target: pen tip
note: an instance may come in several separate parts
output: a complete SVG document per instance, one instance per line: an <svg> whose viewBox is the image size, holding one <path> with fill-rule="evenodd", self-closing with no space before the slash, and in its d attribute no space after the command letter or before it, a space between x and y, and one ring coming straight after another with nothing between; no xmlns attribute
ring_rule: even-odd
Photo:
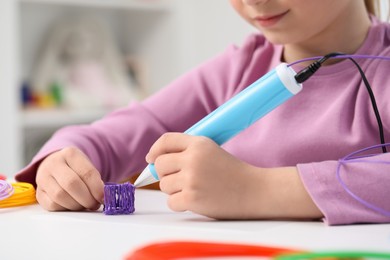
<svg viewBox="0 0 390 260"><path fill-rule="evenodd" d="M142 181L141 180L139 177L135 180L134 185L135 187L139 187L140 186Z"/></svg>
<svg viewBox="0 0 390 260"><path fill-rule="evenodd" d="M135 181L134 184L135 188L145 186L156 182L159 181L155 179L148 169L147 167L139 176Z"/></svg>

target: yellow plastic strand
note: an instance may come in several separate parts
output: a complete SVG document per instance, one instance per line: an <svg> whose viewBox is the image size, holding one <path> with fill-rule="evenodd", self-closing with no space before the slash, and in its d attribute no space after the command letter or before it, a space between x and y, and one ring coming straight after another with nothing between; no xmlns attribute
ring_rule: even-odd
<svg viewBox="0 0 390 260"><path fill-rule="evenodd" d="M22 206L37 203L36 199L36 195L34 186L32 184L23 182L15 182L17 183L12 183L12 185L14 189L14 194L10 197L6 199L0 201L0 208L4 208Z"/></svg>

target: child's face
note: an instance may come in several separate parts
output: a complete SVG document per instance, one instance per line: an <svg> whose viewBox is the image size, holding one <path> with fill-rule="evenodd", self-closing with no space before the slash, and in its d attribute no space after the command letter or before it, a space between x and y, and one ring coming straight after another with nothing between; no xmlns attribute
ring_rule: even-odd
<svg viewBox="0 0 390 260"><path fill-rule="evenodd" d="M310 42L310 39L325 37L332 35L331 30L337 31L341 24L346 21L351 14L352 10L357 10L354 5L363 5L362 0L269 0L230 0L231 4L240 15L251 24L262 32L268 40L276 44L292 44Z"/></svg>

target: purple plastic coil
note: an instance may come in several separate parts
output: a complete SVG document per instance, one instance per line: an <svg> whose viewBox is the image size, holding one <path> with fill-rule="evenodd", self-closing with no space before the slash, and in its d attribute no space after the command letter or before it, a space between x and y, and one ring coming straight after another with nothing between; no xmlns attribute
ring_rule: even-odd
<svg viewBox="0 0 390 260"><path fill-rule="evenodd" d="M2 180L0 180L0 200L3 200L9 197L14 193L14 189L12 185L6 181Z"/></svg>
<svg viewBox="0 0 390 260"><path fill-rule="evenodd" d="M112 215L129 214L133 213L135 209L134 204L135 198L134 200L135 187L131 183L127 182L128 183L120 184L110 183L106 183L104 187L104 207L103 212L107 215Z"/></svg>

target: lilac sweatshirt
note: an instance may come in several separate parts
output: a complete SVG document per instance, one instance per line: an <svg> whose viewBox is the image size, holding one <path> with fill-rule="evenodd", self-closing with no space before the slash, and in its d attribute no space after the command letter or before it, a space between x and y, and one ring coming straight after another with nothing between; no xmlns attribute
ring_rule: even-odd
<svg viewBox="0 0 390 260"><path fill-rule="evenodd" d="M309 80L303 84L303 91L270 113L246 130L223 145L224 149L244 161L260 167L297 166L302 180L308 192L325 217L324 221L330 225L358 223L377 223L390 222L390 218L380 214L355 200L343 189L336 177L336 167L339 159L356 150L380 143L377 124L366 89L356 68L348 59L333 65L323 67ZM241 47L232 46L219 55L182 76L141 103L132 103L89 125L71 126L59 130L42 148L29 165L17 174L16 180L35 183L36 168L42 158L55 151L68 146L76 146L86 153L100 172L104 181L119 181L143 170L146 165L144 157L153 143L164 133L170 131L183 132L206 115L280 63L283 47L271 44L262 35L256 34L248 37ZM370 203L390 211L390 165L378 163L354 163L342 168L341 177L352 191ZM385 61L360 59L359 62L372 86L383 121L386 140L390 141L390 63ZM364 54L390 56L390 25L374 20L366 40L356 54ZM381 160L390 162L390 153L371 157L370 160Z"/></svg>

